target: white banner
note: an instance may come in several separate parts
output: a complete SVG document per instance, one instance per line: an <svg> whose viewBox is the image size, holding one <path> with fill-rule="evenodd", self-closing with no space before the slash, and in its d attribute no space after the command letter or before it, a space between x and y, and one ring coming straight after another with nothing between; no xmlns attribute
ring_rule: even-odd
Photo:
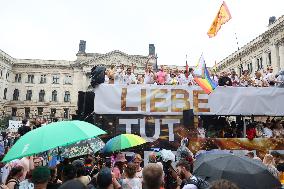
<svg viewBox="0 0 284 189"><path fill-rule="evenodd" d="M9 120L9 127L6 129L12 132L17 132L18 130L18 128L22 126L22 121L19 121Z"/></svg>
<svg viewBox="0 0 284 189"><path fill-rule="evenodd" d="M196 86L191 87L178 85L177 86L165 85L116 85L100 84L95 90L94 112L98 114L132 114L155 115L182 115L184 110L193 109L195 114L202 115L259 115L282 116L284 115L284 89L269 87L271 88L239 87L218 87L209 95L205 94L201 88Z"/></svg>

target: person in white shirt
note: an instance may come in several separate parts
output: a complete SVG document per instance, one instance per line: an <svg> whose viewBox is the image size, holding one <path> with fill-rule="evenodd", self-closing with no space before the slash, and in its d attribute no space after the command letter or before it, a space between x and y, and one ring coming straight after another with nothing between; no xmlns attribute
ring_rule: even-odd
<svg viewBox="0 0 284 189"><path fill-rule="evenodd" d="M122 83L127 84L137 84L137 80L135 75L134 74L133 72L132 74L133 66L132 64L132 68L127 68L126 73L124 76L124 82Z"/></svg>
<svg viewBox="0 0 284 189"><path fill-rule="evenodd" d="M265 138L272 138L273 136L273 132L270 128L271 126L271 122L269 121L267 121L265 127L263 129L263 134Z"/></svg>
<svg viewBox="0 0 284 189"><path fill-rule="evenodd" d="M185 75L185 73L184 73L181 71L180 70L178 77L178 81L179 85L188 85L188 80Z"/></svg>
<svg viewBox="0 0 284 189"><path fill-rule="evenodd" d="M189 75L187 79L188 81L188 85L190 86L195 85L194 77L193 72L194 74L194 70L191 68L189 68Z"/></svg>
<svg viewBox="0 0 284 189"><path fill-rule="evenodd" d="M268 67L268 72L264 78L268 83L270 86L275 86L276 83L279 83L279 81L277 81L274 74L273 73L273 68L272 67Z"/></svg>
<svg viewBox="0 0 284 189"><path fill-rule="evenodd" d="M268 83L262 78L262 74L258 71L256 72L255 73L255 78L253 82L253 86L258 87L267 87L268 85Z"/></svg>
<svg viewBox="0 0 284 189"><path fill-rule="evenodd" d="M156 79L156 76L152 69L152 66L148 66L148 64L146 64L145 69L145 70L144 84L154 84Z"/></svg>
<svg viewBox="0 0 284 189"><path fill-rule="evenodd" d="M119 68L118 66L118 70L117 68L116 71L114 75L114 84L123 84L125 73L124 69L124 65L122 64Z"/></svg>
<svg viewBox="0 0 284 189"><path fill-rule="evenodd" d="M232 82L232 86L239 86L240 82L240 81L235 71L234 70L231 72L231 76L230 77Z"/></svg>

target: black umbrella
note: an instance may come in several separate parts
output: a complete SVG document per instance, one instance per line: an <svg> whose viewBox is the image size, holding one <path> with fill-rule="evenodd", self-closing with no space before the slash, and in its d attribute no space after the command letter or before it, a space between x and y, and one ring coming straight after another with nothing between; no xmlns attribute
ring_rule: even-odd
<svg viewBox="0 0 284 189"><path fill-rule="evenodd" d="M266 167L266 166L256 160L251 159L247 157L238 156L231 154L202 154L194 163L194 170L193 174L200 177L204 178L209 182L221 179L225 179L235 183L242 189L272 189L281 187L280 181L271 174Z"/></svg>

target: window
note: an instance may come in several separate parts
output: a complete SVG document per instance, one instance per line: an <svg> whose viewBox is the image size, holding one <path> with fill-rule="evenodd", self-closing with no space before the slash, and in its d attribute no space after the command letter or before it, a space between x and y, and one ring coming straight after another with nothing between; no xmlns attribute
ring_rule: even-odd
<svg viewBox="0 0 284 189"><path fill-rule="evenodd" d="M72 79L71 75L65 75L64 82L64 84L72 84Z"/></svg>
<svg viewBox="0 0 284 189"><path fill-rule="evenodd" d="M59 84L59 75L53 75L52 82L54 84Z"/></svg>
<svg viewBox="0 0 284 189"><path fill-rule="evenodd" d="M57 91L55 90L53 91L52 92L52 101L57 102Z"/></svg>
<svg viewBox="0 0 284 189"><path fill-rule="evenodd" d="M2 78L3 74L3 70L0 70L0 78Z"/></svg>
<svg viewBox="0 0 284 189"><path fill-rule="evenodd" d="M252 62L247 65L247 70L248 68L249 73L252 73L253 67L252 66Z"/></svg>
<svg viewBox="0 0 284 189"><path fill-rule="evenodd" d="M29 74L28 77L27 83L34 83L34 75Z"/></svg>
<svg viewBox="0 0 284 189"><path fill-rule="evenodd" d="M43 107L39 107L37 108L38 114L39 116L43 115Z"/></svg>
<svg viewBox="0 0 284 189"><path fill-rule="evenodd" d="M7 88L4 89L4 94L3 99L6 99L7 95Z"/></svg>
<svg viewBox="0 0 284 189"><path fill-rule="evenodd" d="M271 52L269 52L268 55L268 65L271 66Z"/></svg>
<svg viewBox="0 0 284 189"><path fill-rule="evenodd" d="M7 72L6 75L6 80L10 79L9 78L9 72Z"/></svg>
<svg viewBox="0 0 284 189"><path fill-rule="evenodd" d="M250 73L252 73L253 67L251 62L250 65Z"/></svg>
<svg viewBox="0 0 284 189"><path fill-rule="evenodd" d="M13 107L12 108L12 115L13 117L17 116L17 108Z"/></svg>
<svg viewBox="0 0 284 189"><path fill-rule="evenodd" d="M40 90L39 95L39 102L44 102L45 91L44 90Z"/></svg>
<svg viewBox="0 0 284 189"><path fill-rule="evenodd" d="M41 75L40 82L40 84L46 83L46 75Z"/></svg>
<svg viewBox="0 0 284 189"><path fill-rule="evenodd" d="M15 89L13 95L13 100L16 101L19 99L19 90L17 89Z"/></svg>
<svg viewBox="0 0 284 189"><path fill-rule="evenodd" d="M241 77L243 70L243 65L241 63L239 70L240 73L239 74Z"/></svg>
<svg viewBox="0 0 284 189"><path fill-rule="evenodd" d="M30 101L32 97L32 90L27 90L26 99L28 101Z"/></svg>
<svg viewBox="0 0 284 189"><path fill-rule="evenodd" d="M51 111L51 117L55 117L56 113L56 109L54 108L52 108Z"/></svg>
<svg viewBox="0 0 284 189"><path fill-rule="evenodd" d="M69 109L68 108L64 108L64 118L69 118Z"/></svg>
<svg viewBox="0 0 284 189"><path fill-rule="evenodd" d="M25 110L25 117L28 118L29 118L30 112L30 107L26 107L24 108Z"/></svg>
<svg viewBox="0 0 284 189"><path fill-rule="evenodd" d="M263 60L261 56L259 59L260 65L260 69L263 69Z"/></svg>
<svg viewBox="0 0 284 189"><path fill-rule="evenodd" d="M257 59L257 71L261 70L262 68L263 70L262 57L258 58Z"/></svg>
<svg viewBox="0 0 284 189"><path fill-rule="evenodd" d="M64 102L70 102L70 92L68 91L66 91L64 97Z"/></svg>
<svg viewBox="0 0 284 189"><path fill-rule="evenodd" d="M15 81L16 83L20 83L21 81L21 74L15 74Z"/></svg>

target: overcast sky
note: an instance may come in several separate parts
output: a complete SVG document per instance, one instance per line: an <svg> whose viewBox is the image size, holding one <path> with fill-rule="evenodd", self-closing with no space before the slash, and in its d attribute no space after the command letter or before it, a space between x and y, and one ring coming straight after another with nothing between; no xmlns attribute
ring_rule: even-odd
<svg viewBox="0 0 284 189"><path fill-rule="evenodd" d="M148 55L148 44L154 42L158 56L158 64L179 65L185 65L185 57L188 53L188 60L190 65L195 65L202 51L208 66L210 66L226 57L237 49L235 34L236 32L241 47L266 30L270 16L279 17L284 14L284 0L225 0L233 18L223 26L215 38L208 39L207 32L221 5L222 0L79 0L0 0L0 49L15 58L34 59L54 59L75 60L80 38L87 41L86 52L106 53L116 49L131 54Z"/></svg>

